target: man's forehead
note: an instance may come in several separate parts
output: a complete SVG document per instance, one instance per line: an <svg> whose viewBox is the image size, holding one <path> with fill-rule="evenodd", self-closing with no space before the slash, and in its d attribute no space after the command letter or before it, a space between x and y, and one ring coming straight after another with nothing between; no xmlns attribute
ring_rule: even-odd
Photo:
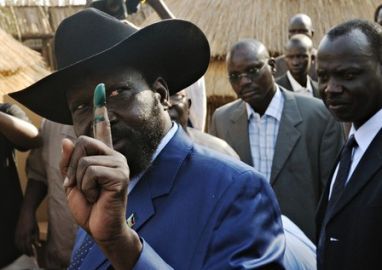
<svg viewBox="0 0 382 270"><path fill-rule="evenodd" d="M264 45L254 44L249 43L236 49L232 52L231 59L231 61L240 61L247 60L258 61L260 62L265 60L269 58L269 56L266 48Z"/></svg>
<svg viewBox="0 0 382 270"><path fill-rule="evenodd" d="M309 49L305 46L298 45L300 46L295 45L295 46L286 47L285 52L286 55L297 54L307 54L309 53Z"/></svg>
<svg viewBox="0 0 382 270"><path fill-rule="evenodd" d="M347 33L338 36L332 37L325 35L320 44L318 50L318 58L328 55L345 57L358 56L364 56L368 57L373 56L373 53L371 45L366 35L362 31L358 29L354 29Z"/></svg>

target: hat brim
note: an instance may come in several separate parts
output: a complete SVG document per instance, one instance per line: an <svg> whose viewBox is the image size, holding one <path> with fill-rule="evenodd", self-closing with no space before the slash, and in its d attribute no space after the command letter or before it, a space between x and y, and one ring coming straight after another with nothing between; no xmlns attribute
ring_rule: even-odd
<svg viewBox="0 0 382 270"><path fill-rule="evenodd" d="M10 94L11 97L41 116L55 122L72 125L72 119L66 98L66 91L91 76L95 76L108 71L110 67L123 66L135 68L145 75L154 75L163 77L166 81L171 95L189 86L205 73L209 64L210 54L209 44L205 36L198 27L187 21L175 19L161 21L143 28L114 46L106 50L53 73L24 89ZM95 89L84 89L84 91L92 91Z"/></svg>

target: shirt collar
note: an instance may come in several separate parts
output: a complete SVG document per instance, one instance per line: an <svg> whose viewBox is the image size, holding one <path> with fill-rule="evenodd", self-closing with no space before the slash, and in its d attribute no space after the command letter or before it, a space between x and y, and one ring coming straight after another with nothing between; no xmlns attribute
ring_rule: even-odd
<svg viewBox="0 0 382 270"><path fill-rule="evenodd" d="M360 127L356 130L353 123L349 133L349 137L354 134L357 143L359 148L360 148L364 153L374 138L382 127L382 109L381 109L370 118Z"/></svg>
<svg viewBox="0 0 382 270"><path fill-rule="evenodd" d="M305 87L300 85L300 83L295 80L293 76L290 72L289 69L286 73L287 76L294 91L299 92L303 89L305 89L310 93L314 92L313 91L310 81L309 76L307 76L307 86Z"/></svg>
<svg viewBox="0 0 382 270"><path fill-rule="evenodd" d="M279 122L281 119L282 109L279 108L283 106L283 102L284 100L283 95L282 95L278 85L276 85L276 91L263 116L269 116L274 118L278 120ZM254 111L252 107L247 103L245 103L247 112L248 120L250 119L252 115L258 115L258 113Z"/></svg>
<svg viewBox="0 0 382 270"><path fill-rule="evenodd" d="M152 157L151 163L152 162L156 159L159 154L173 137L178 129L178 127L177 123L173 122L172 121L172 126L170 130L167 133L161 140L157 148Z"/></svg>

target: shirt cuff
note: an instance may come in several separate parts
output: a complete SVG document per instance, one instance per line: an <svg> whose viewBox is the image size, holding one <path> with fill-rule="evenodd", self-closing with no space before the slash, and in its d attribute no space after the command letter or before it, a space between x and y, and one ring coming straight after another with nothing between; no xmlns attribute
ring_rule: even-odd
<svg viewBox="0 0 382 270"><path fill-rule="evenodd" d="M143 247L139 258L133 269L136 270L148 270L167 269L174 269L166 263L154 250L142 237L141 239L142 245Z"/></svg>

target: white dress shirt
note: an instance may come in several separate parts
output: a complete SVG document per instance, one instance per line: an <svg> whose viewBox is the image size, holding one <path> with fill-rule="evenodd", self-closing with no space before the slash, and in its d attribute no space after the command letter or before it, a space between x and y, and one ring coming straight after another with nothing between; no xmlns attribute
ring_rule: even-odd
<svg viewBox="0 0 382 270"><path fill-rule="evenodd" d="M250 147L254 168L264 175L267 180L270 181L271 170L275 146L284 103L284 98L278 86L276 92L263 116L261 116L256 112L252 108L247 102L246 105L248 120L249 137Z"/></svg>
<svg viewBox="0 0 382 270"><path fill-rule="evenodd" d="M307 83L306 87L300 85L300 83L296 81L290 72L291 71L287 71L286 74L290 82L293 91L299 93L311 96L313 97L313 90L312 86L310 82L309 76L307 76Z"/></svg>
<svg viewBox="0 0 382 270"><path fill-rule="evenodd" d="M349 133L349 137L354 134L355 139L357 143L357 146L353 148L352 157L352 161L348 176L345 185L347 185L356 167L371 143L375 137L382 127L382 108L367 121L360 127L356 130L353 124ZM336 169L333 175L330 187L329 200L331 195L333 187L337 174L339 167L338 163Z"/></svg>

